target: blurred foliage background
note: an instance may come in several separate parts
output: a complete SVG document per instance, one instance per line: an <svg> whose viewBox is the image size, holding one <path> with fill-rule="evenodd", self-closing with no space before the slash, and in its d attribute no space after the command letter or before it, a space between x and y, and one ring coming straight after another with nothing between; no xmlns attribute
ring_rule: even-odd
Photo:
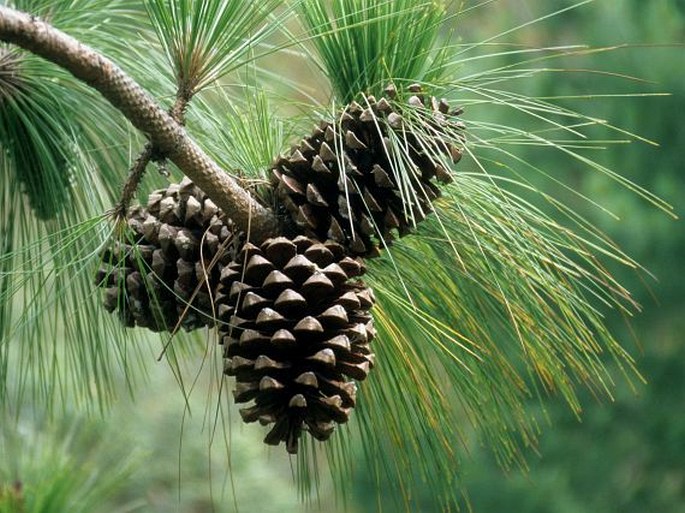
<svg viewBox="0 0 685 513"><path fill-rule="evenodd" d="M634 391L621 382L614 404L599 404L590 397L583 397L585 409L580 422L561 404L550 400L545 404L551 425L541 437L540 455L529 458L530 473L502 475L485 452L475 453L473 463L466 466L466 483L475 511L494 513L513 511L524 513L636 512L657 511L673 513L685 511L685 417L681 412L685 401L685 277L682 272L685 253L685 232L680 222L668 219L627 191L613 186L605 177L584 175L582 180L572 181L581 190L596 194L620 219L619 223L594 210L585 214L652 274L655 279L614 269L642 306L643 312L627 324L622 318L609 318L610 326L638 357L638 366L648 382ZM564 61L560 67L597 69L634 76L649 82L608 81L603 76L566 73L548 75L531 83L543 95L585 95L625 86L625 92L638 90L670 92L671 96L654 98L572 100L591 102L594 114L658 142L660 148L640 143L613 148L598 159L674 204L678 217L683 217L685 131L680 125L680 113L685 111L685 82L676 70L685 66L685 2L678 0L657 0L646 2L619 0L610 2L596 2L516 34L517 41L523 44L548 45L582 42L595 46L628 45L615 51ZM512 9L501 8L499 16L481 18L481 23L468 24L486 32L516 19L522 23L531 12L539 12L540 2L510 2ZM545 2L545 10L572 4L568 1ZM554 169L555 161L541 162L543 166Z"/></svg>
<svg viewBox="0 0 685 513"><path fill-rule="evenodd" d="M602 174L576 173L567 163L554 160L560 154L532 148L523 157L544 169L554 169L579 191L602 200L602 204L621 218L617 221L560 190L546 192L563 197L654 275L632 273L624 268L612 269L644 308L641 314L627 322L617 314L606 322L637 359L639 368L648 383L634 388L619 380L614 403L601 403L589 395L581 398L585 410L579 421L561 400L532 401L529 407L546 419L538 451L527 454L528 471L501 471L488 448L473 448L461 467L468 507L479 513L685 512L685 372L685 276L682 271L685 254L685 232L681 225ZM3 432L0 480L0 511L12 511L13 494L21 493L34 504L42 498L28 486L18 492L10 483L29 480L47 468L52 478L83 472L83 511L197 512L222 511L296 512L306 508L298 500L291 462L279 451L268 451L260 442L260 434L241 424L235 412L227 417L236 421L213 431L214 403L211 377L205 372L187 403L166 363L152 367L149 382L139 387L135 400L121 399L102 420L82 420L76 412L65 414L61 426L45 428L40 412L28 412L18 424L8 423ZM658 144L614 145L594 158L674 204L679 217L683 216L685 130L680 125L685 107L685 0L602 0L524 28L502 38L506 43L535 47L584 43L594 47L618 46L614 50L564 58L549 65L565 70L601 70L608 73L552 72L521 82L526 95L569 96L568 105L633 130ZM481 41L540 16L574 4L571 0L498 0L456 19L456 29L463 42ZM359 470L349 488L345 504L336 504L324 478L308 511L366 513L394 510L390 498L383 495L384 486ZM95 504L88 503L87 487L106 487L108 501ZM607 98L602 93L669 92L671 96ZM438 504L428 491L419 501L421 513L439 511ZM273 68L298 75L297 64L278 55ZM85 463L95 461L107 470L105 480ZM284 102L302 100L289 89L281 92ZM498 62L490 60L488 66L507 65L506 55ZM640 78L618 80L611 73ZM30 452L46 445L52 451ZM202 365L199 361L187 363L191 369ZM231 431L230 443L222 431Z"/></svg>

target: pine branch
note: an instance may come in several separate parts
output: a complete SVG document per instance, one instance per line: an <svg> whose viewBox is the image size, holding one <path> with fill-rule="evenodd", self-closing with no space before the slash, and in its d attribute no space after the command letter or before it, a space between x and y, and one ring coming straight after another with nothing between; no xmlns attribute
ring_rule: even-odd
<svg viewBox="0 0 685 513"><path fill-rule="evenodd" d="M114 216L116 220L124 219L129 206L132 201L149 164L157 152L152 143L148 141L143 148L129 170L129 174L123 187L120 199L113 209ZM185 126L185 113L188 104L193 94L185 91L183 88L178 90L175 103L169 111L170 116L181 126Z"/></svg>
<svg viewBox="0 0 685 513"><path fill-rule="evenodd" d="M139 184L146 171L148 165L152 159L154 151L154 147L151 142L147 142L131 167L127 178L122 189L121 197L113 209L114 218L118 220L125 218L128 208L136 193Z"/></svg>
<svg viewBox="0 0 685 513"><path fill-rule="evenodd" d="M245 230L249 229L252 240L261 241L276 233L277 221L271 211L258 203L254 198L224 171L188 136L183 128L163 109L130 77L110 60L36 17L7 7L0 7L0 40L17 45L62 67L98 91L138 129L147 135L154 147L172 161L192 180L240 227Z"/></svg>

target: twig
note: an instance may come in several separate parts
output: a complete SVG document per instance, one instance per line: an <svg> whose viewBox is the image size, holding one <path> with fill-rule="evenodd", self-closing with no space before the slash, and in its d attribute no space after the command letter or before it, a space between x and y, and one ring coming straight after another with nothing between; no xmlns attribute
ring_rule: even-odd
<svg viewBox="0 0 685 513"><path fill-rule="evenodd" d="M143 149L134 162L130 169L125 183L122 189L121 197L112 211L115 219L120 220L125 218L129 206L137 190L138 186L153 155L153 143L147 142Z"/></svg>
<svg viewBox="0 0 685 513"><path fill-rule="evenodd" d="M258 202L232 178L217 165L186 133L183 127L173 120L137 83L110 60L47 23L25 13L6 7L0 7L0 40L17 45L62 67L98 91L136 127L148 137L153 146L173 162L194 182L243 230L250 228L250 239L260 241L278 233L278 222L273 213Z"/></svg>
<svg viewBox="0 0 685 513"><path fill-rule="evenodd" d="M153 160L156 154L164 159L164 155L159 155L152 143L147 142L129 170L127 178L124 184L120 198L118 202L112 210L115 219L124 219L129 206L135 195L149 163ZM180 87L176 97L175 103L169 111L170 116L181 125L185 125L185 112L189 102L192 97L192 93L186 92L184 88Z"/></svg>

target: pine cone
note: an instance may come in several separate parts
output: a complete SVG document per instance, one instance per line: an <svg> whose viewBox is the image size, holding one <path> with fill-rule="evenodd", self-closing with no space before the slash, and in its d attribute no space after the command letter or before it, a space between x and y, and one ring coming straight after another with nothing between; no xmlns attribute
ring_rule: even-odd
<svg viewBox="0 0 685 513"><path fill-rule="evenodd" d="M254 400L255 405L239 410L244 421L273 425L264 441L272 446L284 441L288 452L296 454L302 430L308 431L318 440L328 440L336 423L346 423L356 399L356 384L347 378L364 380L375 361L368 344L376 335L369 309L374 303L373 292L360 281L350 281L365 272L362 262L346 256L342 246L332 241L320 243L302 235L292 240L282 237L267 240L259 247L246 243L236 260L222 271L217 300L221 337L225 359L225 374L236 377L235 400L239 404Z"/></svg>
<svg viewBox="0 0 685 513"><path fill-rule="evenodd" d="M233 260L243 240L232 223L206 195L187 178L179 184L172 184L166 189L155 191L149 196L147 208L137 207L129 210L126 220L133 236L126 242L115 241L104 251L102 265L97 274L96 283L105 288L104 305L109 312L116 311L124 324L129 327L137 325L156 331L174 331L179 325L187 330L213 324L211 293L218 285L221 269Z"/></svg>
<svg viewBox="0 0 685 513"><path fill-rule="evenodd" d="M452 180L439 155L447 155L455 164L461 157L461 149L446 141L446 132L450 132L452 141L465 126L453 117L462 114L460 110L450 113L447 101L424 98L418 85L409 86L411 95L405 105L394 101L396 93L393 87L385 89L390 101L384 97L377 101L372 97L367 98L369 106L365 108L354 101L343 110L338 123L322 121L309 137L293 148L289 157L279 157L272 170L274 185L282 202L301 231L320 241L331 239L343 245L349 254L370 257L379 255L377 239L392 240L394 228L402 238L432 210L431 203L441 193L432 178L445 183ZM402 155L391 155L390 137L398 138L405 149ZM413 130L408 129L404 118L411 119L411 126L420 126L423 137L417 138ZM400 173L402 167L410 171Z"/></svg>

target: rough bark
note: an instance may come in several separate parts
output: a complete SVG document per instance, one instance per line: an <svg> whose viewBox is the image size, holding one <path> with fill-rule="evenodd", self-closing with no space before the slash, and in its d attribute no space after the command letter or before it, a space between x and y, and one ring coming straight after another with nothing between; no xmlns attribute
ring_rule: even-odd
<svg viewBox="0 0 685 513"><path fill-rule="evenodd" d="M271 211L257 202L210 158L186 133L184 129L141 88L137 83L110 60L50 25L28 14L0 5L0 40L17 45L62 67L98 91L136 127L148 137L154 147L172 161L212 199L242 229L250 231L250 238L258 242L277 233L277 221Z"/></svg>
<svg viewBox="0 0 685 513"><path fill-rule="evenodd" d="M148 165L151 161L155 153L155 149L152 143L148 141L138 156L129 170L128 176L124 184L120 198L117 204L113 209L114 214L116 219L124 219L127 211L134 197L140 183L146 171ZM169 111L170 116L178 123L183 126L185 125L185 112L192 95L190 93L186 94L179 90L174 104Z"/></svg>

